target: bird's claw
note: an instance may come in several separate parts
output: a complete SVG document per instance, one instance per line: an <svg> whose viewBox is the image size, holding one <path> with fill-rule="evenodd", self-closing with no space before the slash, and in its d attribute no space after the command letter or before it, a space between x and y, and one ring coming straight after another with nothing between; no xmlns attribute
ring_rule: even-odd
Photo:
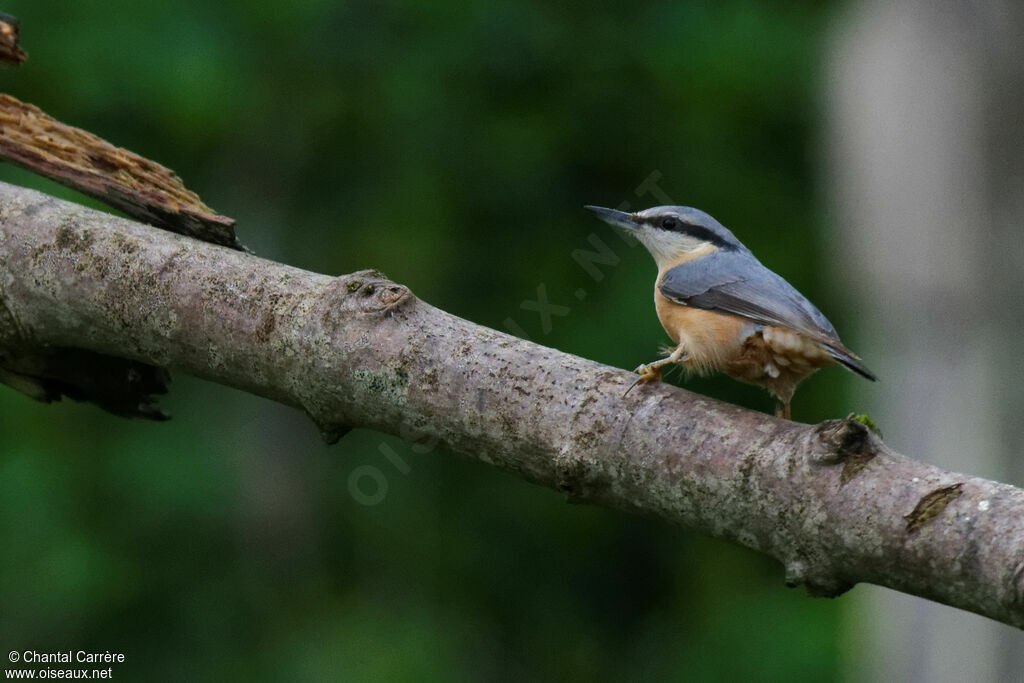
<svg viewBox="0 0 1024 683"><path fill-rule="evenodd" d="M661 371L659 367L653 367L652 365L642 364L633 371L641 376L624 392L622 397L625 398L631 390L638 385L661 379Z"/></svg>

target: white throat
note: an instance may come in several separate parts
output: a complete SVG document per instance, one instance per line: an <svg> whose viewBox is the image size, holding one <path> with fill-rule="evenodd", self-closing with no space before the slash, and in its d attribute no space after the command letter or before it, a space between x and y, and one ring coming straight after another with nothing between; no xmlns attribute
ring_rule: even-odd
<svg viewBox="0 0 1024 683"><path fill-rule="evenodd" d="M660 269L667 265L677 263L681 260L689 260L682 257L691 254L695 257L699 251L707 252L712 246L710 243L692 236L656 229L638 230L637 237L651 254Z"/></svg>

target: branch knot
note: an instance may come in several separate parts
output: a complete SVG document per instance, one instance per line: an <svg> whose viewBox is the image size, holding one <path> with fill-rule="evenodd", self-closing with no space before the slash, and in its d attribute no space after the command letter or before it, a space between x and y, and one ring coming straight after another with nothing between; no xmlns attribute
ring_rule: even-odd
<svg viewBox="0 0 1024 683"><path fill-rule="evenodd" d="M818 464L828 466L843 463L843 468L839 478L841 487L858 475L879 452L879 439L864 422L852 414L841 420L831 420L823 422L815 429L814 433L819 442L819 447L814 450L814 461Z"/></svg>
<svg viewBox="0 0 1024 683"><path fill-rule="evenodd" d="M406 301L414 298L408 288L390 281L380 272L373 270L364 270L337 278L346 304L362 312L369 313L387 313L398 307Z"/></svg>

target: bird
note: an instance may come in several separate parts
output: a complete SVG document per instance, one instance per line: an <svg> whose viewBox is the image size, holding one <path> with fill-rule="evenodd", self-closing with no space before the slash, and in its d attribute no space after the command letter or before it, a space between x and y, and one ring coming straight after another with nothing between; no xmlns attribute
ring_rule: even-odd
<svg viewBox="0 0 1024 683"><path fill-rule="evenodd" d="M792 397L799 383L822 367L838 364L873 382L878 379L841 340L829 320L786 280L763 265L727 228L702 210L681 206L658 206L633 213L587 205L601 219L634 235L654 257L658 270L654 291L655 308L660 322L675 345L667 357L635 368L640 376L627 392L637 385L661 379L662 368L673 363L701 374L718 371L744 383L761 386L777 399L776 416L790 420Z"/></svg>

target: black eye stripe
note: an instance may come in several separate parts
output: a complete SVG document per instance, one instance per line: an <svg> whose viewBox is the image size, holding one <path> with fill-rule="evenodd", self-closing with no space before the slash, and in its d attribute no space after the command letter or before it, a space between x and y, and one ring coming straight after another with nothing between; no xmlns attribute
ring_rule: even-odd
<svg viewBox="0 0 1024 683"><path fill-rule="evenodd" d="M644 220L645 223L653 227L680 233L688 233L693 229L701 227L687 223L679 217L674 215L656 216Z"/></svg>
<svg viewBox="0 0 1024 683"><path fill-rule="evenodd" d="M685 222L677 215L653 217L645 222L654 227L691 236L697 239L708 242L721 249L732 250L736 249L735 245L726 240L710 229L703 226Z"/></svg>

